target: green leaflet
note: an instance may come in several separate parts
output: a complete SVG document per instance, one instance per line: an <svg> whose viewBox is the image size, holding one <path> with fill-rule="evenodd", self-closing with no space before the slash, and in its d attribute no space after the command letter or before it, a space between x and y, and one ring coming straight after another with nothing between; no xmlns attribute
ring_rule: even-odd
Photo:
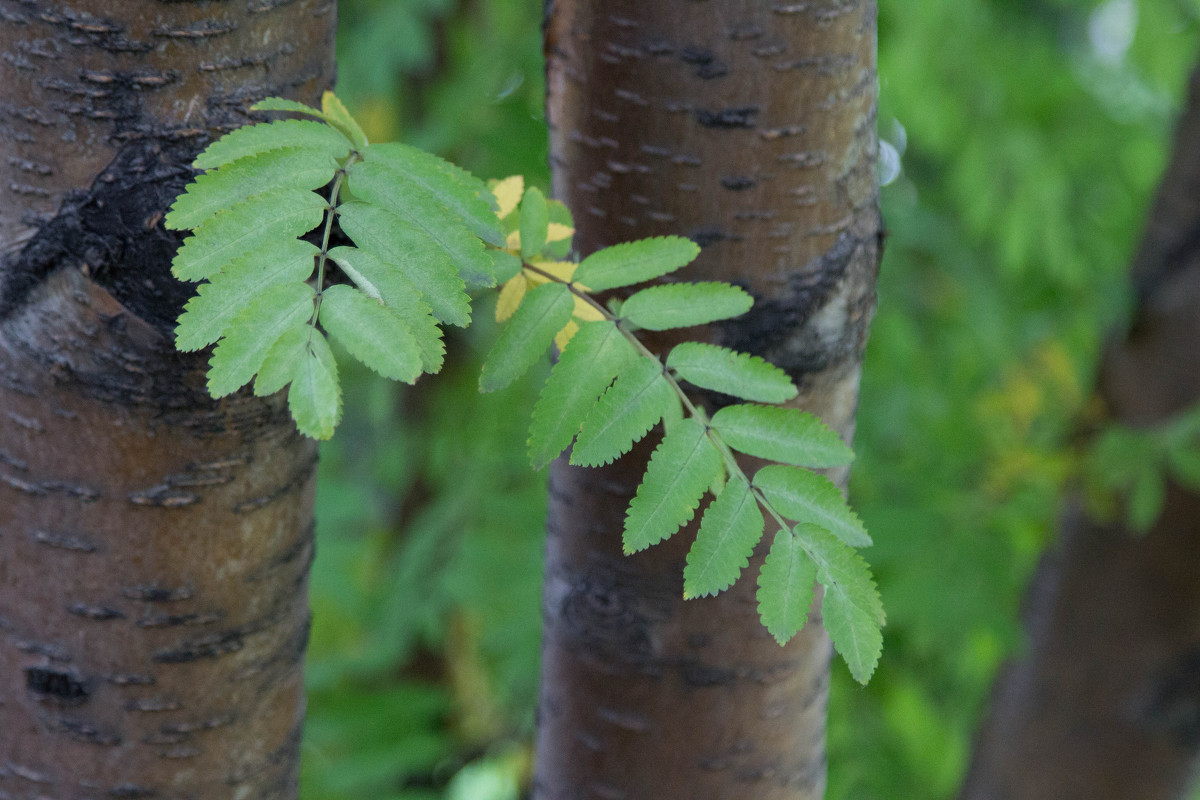
<svg viewBox="0 0 1200 800"><path fill-rule="evenodd" d="M465 327L470 321L470 304L463 281L453 264L421 230L413 228L400 218L386 210L363 202L351 202L339 206L338 211L341 227L360 249L397 269L416 285L438 319L444 322Z"/></svg>
<svg viewBox="0 0 1200 800"><path fill-rule="evenodd" d="M214 398L228 395L248 383L259 369L274 343L290 328L307 328L313 312L314 289L302 282L289 282L270 287L254 295L214 351L208 375L208 390Z"/></svg>
<svg viewBox="0 0 1200 800"><path fill-rule="evenodd" d="M495 277L496 283L503 284L520 273L523 266L522 258L503 250L489 250L488 252L493 261L492 273Z"/></svg>
<svg viewBox="0 0 1200 800"><path fill-rule="evenodd" d="M701 388L708 389L763 403L782 403L797 396L797 389L782 370L758 357L712 345L694 342L678 344L670 353L665 364L682 378Z"/></svg>
<svg viewBox="0 0 1200 800"><path fill-rule="evenodd" d="M570 459L572 465L601 466L609 463L630 450L634 443L640 440L678 401L670 384L663 375L661 363L655 359L638 358L629 368L619 373L615 381L588 413L584 420Z"/></svg>
<svg viewBox="0 0 1200 800"><path fill-rule="evenodd" d="M339 98L331 91L325 91L322 96L322 115L327 122L336 128L352 141L357 149L361 151L367 148L368 142L364 132L357 122L349 113Z"/></svg>
<svg viewBox="0 0 1200 800"><path fill-rule="evenodd" d="M565 349L552 369L533 410L529 441L530 459L535 469L541 469L566 449L579 431L585 417L620 370L638 357L638 353L613 322L594 321L583 324Z"/></svg>
<svg viewBox="0 0 1200 800"><path fill-rule="evenodd" d="M338 162L327 153L309 149L289 147L263 153L253 158L240 160L200 175L175 202L163 223L169 229L194 229L211 217L253 196L262 195L277 189L315 190L330 182L338 168Z"/></svg>
<svg viewBox="0 0 1200 800"><path fill-rule="evenodd" d="M853 459L853 452L836 433L827 427L814 415L796 409L747 404L724 407L713 415L711 423L728 445L747 454L773 461L801 466L828 467L846 465Z"/></svg>
<svg viewBox="0 0 1200 800"><path fill-rule="evenodd" d="M429 305L421 299L420 291L396 268L381 261L369 252L351 247L340 246L331 249L328 255L367 296L384 301L389 310L404 321L419 347L424 372L434 373L441 369L445 352L441 331Z"/></svg>
<svg viewBox="0 0 1200 800"><path fill-rule="evenodd" d="M665 275L690 263L700 253L700 248L691 240L680 237L669 236L652 238L619 244L600 250L583 259L574 276L574 280L596 292L646 281Z"/></svg>
<svg viewBox="0 0 1200 800"><path fill-rule="evenodd" d="M361 362L384 377L411 383L422 374L422 361L419 347L405 322L378 301L347 285L334 285L322 292L319 320L323 328Z"/></svg>
<svg viewBox="0 0 1200 800"><path fill-rule="evenodd" d="M668 538L692 518L704 494L722 467L721 456L709 438L705 426L692 417L681 421L668 431L650 459L646 472L628 509L624 527L623 546L626 555L641 551Z"/></svg>
<svg viewBox="0 0 1200 800"><path fill-rule="evenodd" d="M301 352L293 373L291 387L288 394L289 407L300 431L311 438L324 439L331 437L341 416L341 395L335 359L326 341L320 333L310 328L311 334Z"/></svg>
<svg viewBox="0 0 1200 800"><path fill-rule="evenodd" d="M756 596L761 621L781 647L803 628L815 595L816 568L792 531L779 529L760 571Z"/></svg>
<svg viewBox="0 0 1200 800"><path fill-rule="evenodd" d="M327 205L323 199L308 190L282 189L251 198L207 220L186 240L173 259L172 272L180 280L197 281L214 277L236 259L254 260L271 257L273 251L285 241L294 239L319 225Z"/></svg>
<svg viewBox="0 0 1200 800"><path fill-rule="evenodd" d="M645 329L662 330L706 324L713 321L743 314L752 306L752 298L743 290L728 284L713 282L699 282L655 286L639 291L626 300L621 309L621 317Z"/></svg>
<svg viewBox="0 0 1200 800"><path fill-rule="evenodd" d="M426 258L436 259L439 265L451 267L472 285L491 286L495 284L492 259L485 252L482 243L462 221L443 207L438 199L396 179L396 173L366 161L353 164L348 171L348 185L350 193L358 199L385 209L403 222L410 231L419 233L425 237Z"/></svg>
<svg viewBox="0 0 1200 800"><path fill-rule="evenodd" d="M824 624L836 649L846 661L854 678L865 685L876 667L882 649L882 627L886 619L881 600L867 565L857 553L821 527L813 525L798 525L795 530L796 537L817 567L817 579L825 589L822 605Z"/></svg>
<svg viewBox="0 0 1200 800"><path fill-rule="evenodd" d="M266 396L279 391L291 381L298 365L308 350L310 339L322 335L316 329L307 323L289 328L288 327L269 349L255 379L254 392L255 396Z"/></svg>
<svg viewBox="0 0 1200 800"><path fill-rule="evenodd" d="M304 114L322 119L326 119L324 113L317 109L302 103L278 97L268 97L251 106L251 111L278 111Z"/></svg>
<svg viewBox="0 0 1200 800"><path fill-rule="evenodd" d="M519 209L519 225L522 256L527 260L536 257L546 245L549 217L546 199L540 190L535 187L530 187L524 192Z"/></svg>
<svg viewBox="0 0 1200 800"><path fill-rule="evenodd" d="M477 237L494 246L503 246L504 233L495 211L495 199L484 183L465 171L433 155L400 143L387 143L371 146L364 154L365 163L382 168L405 190L424 195L467 225Z"/></svg>
<svg viewBox="0 0 1200 800"><path fill-rule="evenodd" d="M264 292L279 284L292 284L303 286L313 272L317 247L305 241L288 238L271 249L266 248L248 258L243 257L228 265L224 271L212 276L211 282L201 284L186 305L176 327L176 348L182 351L194 351L211 344L227 332L243 309Z"/></svg>
<svg viewBox="0 0 1200 800"><path fill-rule="evenodd" d="M231 131L209 145L192 163L195 168L201 170L213 169L242 158L286 147L313 150L339 160L346 158L352 147L351 142L335 128L317 121L288 119L245 126Z"/></svg>
<svg viewBox="0 0 1200 800"><path fill-rule="evenodd" d="M827 530L848 545L855 547L871 546L872 541L860 519L848 506L840 490L825 477L806 469L788 466L773 465L761 468L755 476L753 483L781 515L798 522L815 524Z"/></svg>
<svg viewBox="0 0 1200 800"><path fill-rule="evenodd" d="M556 332L570 320L574 306L573 297L566 285L558 283L545 283L531 290L503 329L484 363L480 380L480 391L489 392L503 388L526 372L533 363L545 353Z"/></svg>
<svg viewBox="0 0 1200 800"><path fill-rule="evenodd" d="M555 200L547 200L548 216L549 222L561 224L574 229L574 221L568 208L562 202ZM552 260L564 260L568 258L572 247L573 236L564 239L549 243L543 248L543 255Z"/></svg>
<svg viewBox="0 0 1200 800"><path fill-rule="evenodd" d="M689 599L706 595L715 595L731 586L737 579L763 534L764 520L756 499L745 479L739 475L733 475L705 511L695 541L688 553L684 574L684 597Z"/></svg>

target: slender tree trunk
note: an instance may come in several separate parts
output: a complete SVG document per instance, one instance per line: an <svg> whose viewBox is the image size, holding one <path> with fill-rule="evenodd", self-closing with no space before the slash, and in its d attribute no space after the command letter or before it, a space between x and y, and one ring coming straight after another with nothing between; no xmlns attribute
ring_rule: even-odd
<svg viewBox="0 0 1200 800"><path fill-rule="evenodd" d="M1180 797L1195 774L1200 738L1200 496L1170 484L1161 517L1149 533L1141 536L1120 524L1093 519L1072 498L1062 524L1060 540L1042 566L1029 603L1030 646L1027 655L1007 669L994 694L990 716L983 727L962 797L971 800L1061 800L1107 798L1167 799ZM1138 301L1133 328L1109 346L1102 362L1099 391L1114 420L1129 425L1152 425L1200 401L1200 193L1200 70L1192 75L1189 104L1178 131L1174 151L1132 272Z"/></svg>
<svg viewBox="0 0 1200 800"><path fill-rule="evenodd" d="M747 317L707 331L716 342L766 356L789 371L801 387L800 403L851 439L863 348L873 307L881 228L876 175L876 2L834 0L800 3L558 0L548 4L547 56L554 192L575 212L580 253L634 238L672 233L691 236L704 250L683 279L723 279L746 286L757 302ZM716 599L682 601L682 565L694 528L634 558L621 555L623 513L644 469L652 444L646 443L611 468L582 471L559 461L552 467L544 608L545 634L534 796L548 800L687 798L696 800L822 797L825 781L824 735L830 647L815 610L802 634L781 649L760 625L754 597L758 557L736 587Z"/></svg>
<svg viewBox="0 0 1200 800"><path fill-rule="evenodd" d="M248 104L273 93L313 102L332 80L333 0L246 0L237 3L77 0L0 0L0 171L5 194L0 204L0 724L0 798L294 798L303 694L301 663L307 635L306 572L312 555L313 444L297 435L281 401L240 395L216 404L204 393L204 357L184 357L173 350L171 328L191 288L173 281L168 266L180 239L162 228L162 216L191 174L188 163L213 135L245 122Z"/></svg>

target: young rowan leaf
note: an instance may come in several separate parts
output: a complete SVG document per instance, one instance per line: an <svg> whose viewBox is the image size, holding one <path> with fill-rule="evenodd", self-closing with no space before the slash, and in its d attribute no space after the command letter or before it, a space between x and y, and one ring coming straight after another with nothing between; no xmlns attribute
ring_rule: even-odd
<svg viewBox="0 0 1200 800"><path fill-rule="evenodd" d="M353 356L383 377L413 383L422 374L422 360L418 344L404 321L385 306L348 285L337 285L326 288L322 295L319 318L322 327L342 345Z"/></svg>
<svg viewBox="0 0 1200 800"><path fill-rule="evenodd" d="M882 650L882 628L885 618L881 599L867 565L856 552L821 527L814 525L798 525L795 530L796 537L816 566L818 580L824 588L822 607L823 621L835 648L847 663L854 678L864 685L868 681L876 666Z"/></svg>
<svg viewBox="0 0 1200 800"><path fill-rule="evenodd" d="M651 238L619 244L600 250L586 257L581 263L576 275L576 280L596 292L651 280L676 270L691 262L700 253L700 248L690 240L682 237L668 236Z"/></svg>
<svg viewBox="0 0 1200 800"><path fill-rule="evenodd" d="M695 540L688 554L684 574L684 597L689 599L706 595L715 595L732 585L745 567L764 531L764 520L757 501L745 479L739 475L733 475L705 511Z"/></svg>
<svg viewBox="0 0 1200 800"><path fill-rule="evenodd" d="M256 293L213 352L207 379L209 393L215 398L230 394L248 383L258 371L274 343L290 328L305 327L313 312L314 289L301 281L276 285Z"/></svg>
<svg viewBox="0 0 1200 800"><path fill-rule="evenodd" d="M484 363L480 381L480 391L489 392L503 388L526 372L546 351L555 333L569 321L573 304L572 296L565 284L547 283L532 289L527 295L503 329Z"/></svg>
<svg viewBox="0 0 1200 800"><path fill-rule="evenodd" d="M355 147L361 151L367 149L368 142L364 132L357 122L350 114L339 98L331 91L326 90L322 96L322 116L354 143Z"/></svg>
<svg viewBox="0 0 1200 800"><path fill-rule="evenodd" d="M521 259L517 256L504 250L489 250L489 255L493 261L492 273L495 278L497 284L501 284L519 275L523 265Z"/></svg>
<svg viewBox="0 0 1200 800"><path fill-rule="evenodd" d="M176 348L182 351L194 351L213 343L223 335L246 306L270 288L280 284L304 285L313 272L318 247L308 242L296 239L286 239L271 248L266 248L248 258L242 257L227 266L225 270L212 276L211 281L200 285L195 296L188 301L176 327Z"/></svg>
<svg viewBox="0 0 1200 800"><path fill-rule="evenodd" d="M266 396L276 393L290 383L301 361L308 352L310 339L320 333L306 320L304 323L286 329L270 347L258 371L253 390L256 396Z"/></svg>
<svg viewBox="0 0 1200 800"><path fill-rule="evenodd" d="M682 378L697 386L750 400L768 403L780 403L795 397L798 391L783 370L755 356L704 343L686 342L677 345L670 353L665 364Z"/></svg>
<svg viewBox="0 0 1200 800"><path fill-rule="evenodd" d="M791 531L779 529L760 571L756 596L761 622L781 646L787 642L803 628L815 595L816 568Z"/></svg>
<svg viewBox="0 0 1200 800"><path fill-rule="evenodd" d="M318 331L310 329L311 335L295 368L288 396L289 408L300 432L314 439L327 439L331 437L341 416L341 394L335 359L325 339Z"/></svg>
<svg viewBox="0 0 1200 800"><path fill-rule="evenodd" d="M700 502L715 476L722 468L721 456L709 438L704 425L692 417L680 422L667 433L652 455L643 478L627 510L623 538L623 549L626 554L639 552L670 537L684 524L691 520Z"/></svg>
<svg viewBox="0 0 1200 800"><path fill-rule="evenodd" d="M168 229L195 229L211 217L253 196L262 195L277 189L315 190L329 183L338 168L338 162L326 152L303 148L287 147L263 153L253 158L242 159L198 176L176 200L163 222ZM277 210L283 211L286 206L277 206Z"/></svg>
<svg viewBox="0 0 1200 800"><path fill-rule="evenodd" d="M208 146L192 163L195 168L201 170L213 169L249 156L253 156L285 147L313 150L340 160L348 155L352 147L351 142L335 128L319 121L287 119L273 122L243 126L224 135Z"/></svg>
<svg viewBox="0 0 1200 800"><path fill-rule="evenodd" d="M326 119L323 112L305 104L279 97L268 97L252 105L250 110L264 112L273 111L290 112L304 114L322 119Z"/></svg>
<svg viewBox="0 0 1200 800"><path fill-rule="evenodd" d="M609 463L630 450L678 401L670 384L663 375L661 362L650 358L638 358L626 369L620 372L615 380L588 413L583 422L570 458L570 464L585 466L601 466Z"/></svg>
<svg viewBox="0 0 1200 800"><path fill-rule="evenodd" d="M430 200L436 207L446 209L451 218L470 229L477 237L494 246L504 245L504 233L496 212L496 200L483 182L467 172L431 154L401 143L385 143L370 147L364 154L364 163L383 170L397 185L401 194L414 194Z"/></svg>
<svg viewBox="0 0 1200 800"><path fill-rule="evenodd" d="M799 467L772 465L761 468L756 474L753 483L781 515L798 522L819 525L850 546L857 547L871 546L872 541L860 519L850 508L838 487L822 475Z"/></svg>
<svg viewBox="0 0 1200 800"><path fill-rule="evenodd" d="M728 445L747 454L782 463L816 467L830 467L848 464L853 458L853 452L836 433L824 425L817 417L797 409L748 404L723 407L712 417L712 424Z"/></svg>
<svg viewBox="0 0 1200 800"><path fill-rule="evenodd" d="M602 393L612 382L618 372L638 357L637 351L613 323L605 321L584 323L567 348L563 349L547 380L533 409L529 440L529 455L534 468L541 469L565 450L579 431L583 421Z"/></svg>
<svg viewBox="0 0 1200 800"><path fill-rule="evenodd" d="M540 254L546 243L549 219L546 199L540 190L535 187L530 187L525 190L520 206L520 219L519 226L522 256L527 260L532 259Z"/></svg>
<svg viewBox="0 0 1200 800"><path fill-rule="evenodd" d="M452 262L430 240L426 234L383 208L362 202L350 202L338 206L339 221L343 230L363 252L369 252L379 260L392 266L414 284L440 321L465 327L470 321L470 301L463 281Z"/></svg>
<svg viewBox="0 0 1200 800"><path fill-rule="evenodd" d="M752 306L753 300L743 289L715 281L654 286L640 291L625 299L620 316L643 328L650 330L662 330L706 324L713 321L743 314ZM592 286L577 275L575 279L587 286Z"/></svg>
<svg viewBox="0 0 1200 800"><path fill-rule="evenodd" d="M283 242L294 239L319 225L327 206L326 202L312 191L281 189L251 198L209 219L184 241L172 261L172 273L181 280L196 281L214 277L234 261L240 259L251 265L260 259L270 259Z"/></svg>

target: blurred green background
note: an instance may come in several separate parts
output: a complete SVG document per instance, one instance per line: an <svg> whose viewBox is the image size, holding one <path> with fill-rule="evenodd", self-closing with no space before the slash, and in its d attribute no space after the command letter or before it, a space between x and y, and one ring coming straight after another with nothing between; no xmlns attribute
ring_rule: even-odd
<svg viewBox="0 0 1200 800"><path fill-rule="evenodd" d="M1078 430L1098 415L1091 393L1100 345L1127 310L1125 273L1165 158L1171 128L1200 39L1198 0L880 0L880 133L885 143L883 203L890 236L879 285L880 304L866 359L851 496L877 542L865 555L876 572L889 616L881 669L864 689L835 661L829 742L830 798L951 798L966 766L970 745L999 662L1022 646L1018 611L1022 590L1051 536L1063 489L1079 477ZM495 331L487 322L450 338L447 372L414 388L396 388L358 372L347 376L348 409L338 437L322 449L303 787L305 800L517 800L527 781L538 664L544 477L530 472L522 454L536 380L481 399L475 390L479 363ZM536 185L547 186L540 0L341 0L338 91L375 140L401 139L446 156L486 179L521 172ZM491 316L485 299L476 319Z"/></svg>

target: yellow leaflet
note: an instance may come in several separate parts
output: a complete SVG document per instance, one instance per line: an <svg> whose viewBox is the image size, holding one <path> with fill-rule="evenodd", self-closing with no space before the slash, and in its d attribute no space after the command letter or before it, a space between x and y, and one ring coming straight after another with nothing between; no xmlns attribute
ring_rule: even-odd
<svg viewBox="0 0 1200 800"><path fill-rule="evenodd" d="M522 274L518 274L504 284L497 301L496 312L496 318L498 322L503 322L510 318L518 307L526 292L527 284L526 278Z"/></svg>
<svg viewBox="0 0 1200 800"><path fill-rule="evenodd" d="M583 321L597 321L602 320L606 317L599 310L578 296L574 296L575 305L573 313L573 318Z"/></svg>
<svg viewBox="0 0 1200 800"><path fill-rule="evenodd" d="M507 235L504 248L520 256L520 235L519 230L514 230Z"/></svg>
<svg viewBox="0 0 1200 800"><path fill-rule="evenodd" d="M498 217L502 219L509 215L517 206L524 192L524 180L522 175L513 175L497 182L491 189L498 202L499 209L497 213Z"/></svg>
<svg viewBox="0 0 1200 800"><path fill-rule="evenodd" d="M542 261L531 261L530 264L562 281L570 282L573 275L578 267L578 263L574 262L564 262ZM530 273L529 278L536 284L544 283L548 280L544 277L535 273Z"/></svg>
<svg viewBox="0 0 1200 800"><path fill-rule="evenodd" d="M555 335L555 342L557 347L560 352L565 348L571 339L579 329L578 323L572 320Z"/></svg>
<svg viewBox="0 0 1200 800"><path fill-rule="evenodd" d="M551 243L564 240L570 238L575 232L574 228L560 223L550 222L548 226L547 243Z"/></svg>

